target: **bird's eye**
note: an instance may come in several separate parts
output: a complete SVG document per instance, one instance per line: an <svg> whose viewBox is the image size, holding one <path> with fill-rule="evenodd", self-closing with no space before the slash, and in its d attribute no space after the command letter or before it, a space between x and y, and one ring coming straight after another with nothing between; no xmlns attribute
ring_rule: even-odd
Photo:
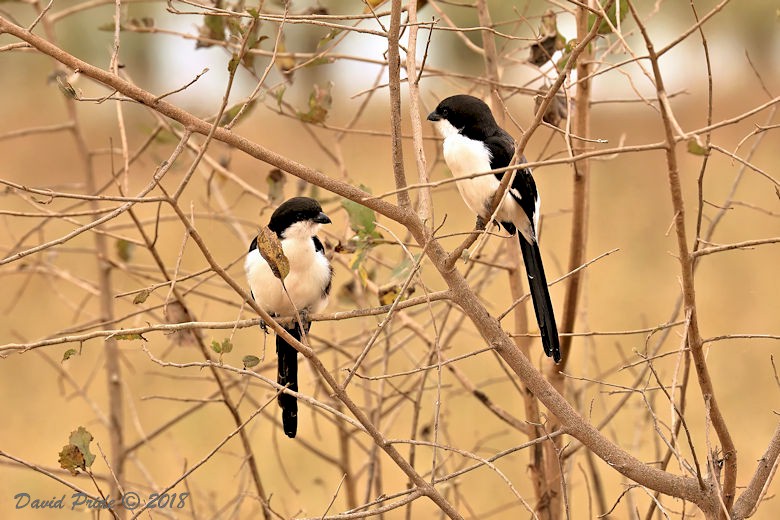
<svg viewBox="0 0 780 520"><path fill-rule="evenodd" d="M440 112L441 112L441 115L446 117L449 113L449 110L446 108L442 108Z"/></svg>

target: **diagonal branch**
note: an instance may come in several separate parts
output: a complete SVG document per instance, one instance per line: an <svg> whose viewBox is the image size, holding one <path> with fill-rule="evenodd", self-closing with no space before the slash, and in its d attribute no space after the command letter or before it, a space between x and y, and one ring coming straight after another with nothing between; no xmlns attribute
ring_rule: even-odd
<svg viewBox="0 0 780 520"><path fill-rule="evenodd" d="M764 454L758 462L758 466L748 485L736 501L732 511L732 518L735 520L741 520L752 515L766 487L770 482L780 455L780 422L778 425Z"/></svg>
<svg viewBox="0 0 780 520"><path fill-rule="evenodd" d="M180 123L192 132L207 136L213 127L213 125L170 103L122 78L79 59L43 38L36 35L0 16L0 33L7 33L28 43L39 51L51 57L72 69L119 92L141 104L152 108L159 113ZM405 225L416 218L410 210L373 198L370 194L345 182L334 179L316 170L276 153L222 127L217 127L212 138L230 145L257 159L267 163L327 190L364 205L389 218Z"/></svg>

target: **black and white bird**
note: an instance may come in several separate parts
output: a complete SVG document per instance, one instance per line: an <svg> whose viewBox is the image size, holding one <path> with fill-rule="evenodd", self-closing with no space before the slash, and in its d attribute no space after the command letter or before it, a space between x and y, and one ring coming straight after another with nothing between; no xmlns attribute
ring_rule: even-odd
<svg viewBox="0 0 780 520"><path fill-rule="evenodd" d="M327 304L332 280L332 268L324 253L323 245L316 235L322 224L332 223L330 218L325 214L317 200L305 197L296 197L283 202L272 215L267 226L279 237L283 251L289 262L290 270L283 283L273 273L268 263L259 250L256 236L251 243L245 261L245 271L252 296L261 307L273 316L286 317L296 316L297 311L307 334L310 326L307 315L322 311ZM276 347L278 362L277 382L293 391L298 392L298 377L297 350L277 334ZM277 399L282 411L283 430L288 437L294 438L297 431L297 399L291 395L282 392ZM297 319L294 323L285 326L288 332L299 341L303 335Z"/></svg>
<svg viewBox="0 0 780 520"><path fill-rule="evenodd" d="M443 139L443 154L446 163L456 178L466 177L491 170L509 166L515 151L515 140L497 124L488 105L478 98L468 95L456 95L444 99L426 119L432 121ZM540 203L534 179L529 168L516 169L515 176L499 205L495 220L509 233L518 235L540 333L545 354L553 358L556 363L560 361L560 348L556 322L544 272L537 236ZM511 175L511 171L473 177L456 181L457 187L466 205L478 215L478 225L483 225L490 220L493 198L504 175Z"/></svg>

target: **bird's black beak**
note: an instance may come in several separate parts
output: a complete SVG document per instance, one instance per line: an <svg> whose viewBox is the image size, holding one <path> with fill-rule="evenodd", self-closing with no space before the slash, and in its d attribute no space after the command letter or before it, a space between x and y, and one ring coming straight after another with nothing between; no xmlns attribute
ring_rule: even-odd
<svg viewBox="0 0 780 520"><path fill-rule="evenodd" d="M324 224L328 224L332 223L331 219L323 212L321 212L313 218L312 221L316 223Z"/></svg>
<svg viewBox="0 0 780 520"><path fill-rule="evenodd" d="M435 122L436 121L438 121L442 119L440 115L436 112L432 112L427 116L427 120Z"/></svg>

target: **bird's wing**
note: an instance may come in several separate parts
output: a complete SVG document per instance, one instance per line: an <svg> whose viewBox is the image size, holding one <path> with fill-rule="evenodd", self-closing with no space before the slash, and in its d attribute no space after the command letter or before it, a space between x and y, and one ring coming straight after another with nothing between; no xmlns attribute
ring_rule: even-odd
<svg viewBox="0 0 780 520"><path fill-rule="evenodd" d="M518 168L509 191L511 196L523 210L531 223L535 225L536 202L538 195L534 179L529 168ZM514 141L510 135L503 130L485 139L485 145L491 153L491 169L503 168L509 165L514 154ZM503 177L504 173L495 174L500 181ZM521 162L525 162L525 157L521 157Z"/></svg>
<svg viewBox="0 0 780 520"><path fill-rule="evenodd" d="M323 244L317 236L313 236L312 239L313 240L316 254L325 255L325 250ZM330 263L330 276L327 284L322 293L326 296L330 293L332 287L333 271L333 267Z"/></svg>
<svg viewBox="0 0 780 520"><path fill-rule="evenodd" d="M512 137L503 130L499 129L500 131L491 136L487 137L484 141L485 145L490 152L491 157L491 161L490 165L492 169L500 168L508 166L514 154L514 141ZM500 179L503 174L495 174Z"/></svg>
<svg viewBox="0 0 780 520"><path fill-rule="evenodd" d="M312 240L314 244L315 250L318 253L324 254L324 247L322 243L318 237L313 235Z"/></svg>

